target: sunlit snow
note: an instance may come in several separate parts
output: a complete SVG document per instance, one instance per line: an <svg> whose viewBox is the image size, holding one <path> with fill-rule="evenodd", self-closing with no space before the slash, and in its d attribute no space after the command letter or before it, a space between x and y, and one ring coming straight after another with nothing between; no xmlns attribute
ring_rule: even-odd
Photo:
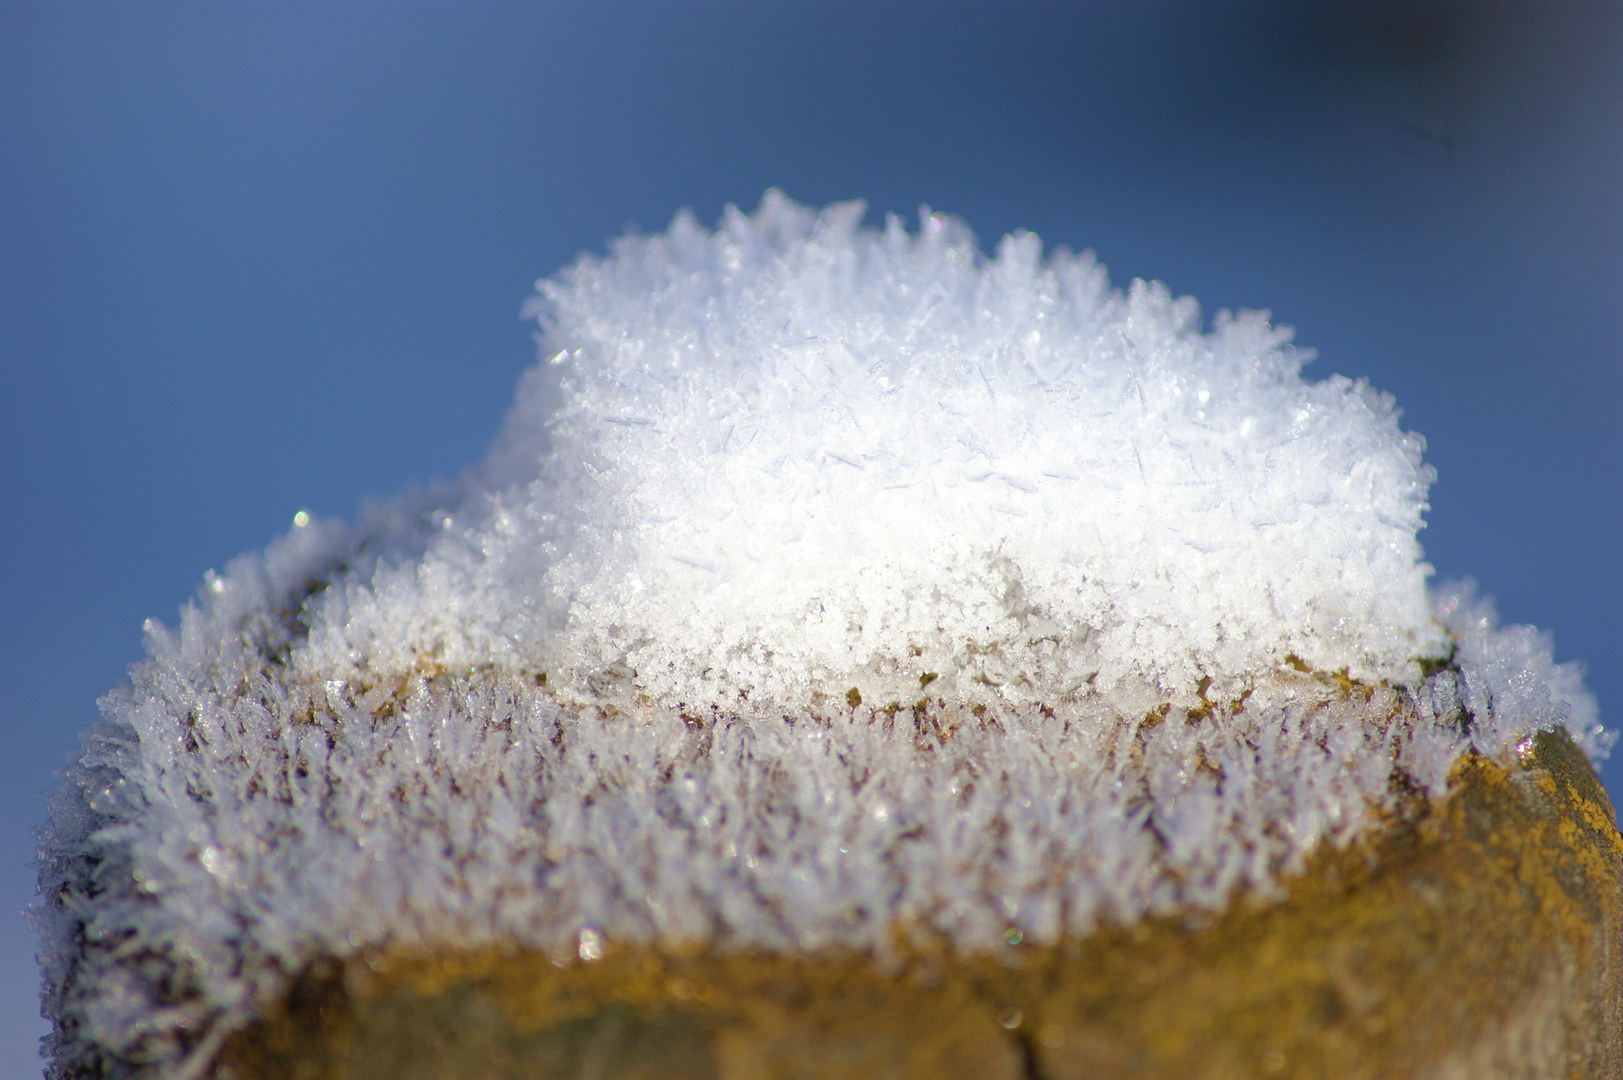
<svg viewBox="0 0 1623 1080"><path fill-rule="evenodd" d="M1203 322L1194 302L1141 282L1113 292L1100 265L1016 233L984 258L961 222L925 211L918 228L862 229L859 203L809 211L772 192L753 216L730 210L714 233L684 214L663 235L626 238L537 286L541 354L486 462L456 482L370 509L355 526L298 515L288 536L208 577L175 630L148 622L148 656L108 698L44 830L42 928L60 1061L204 1059L223 1034L317 953L512 942L588 963L612 940L886 949L900 924L975 949L1006 949L1156 912L1219 908L1240 889L1267 895L1318 843L1343 843L1371 825L1396 769L1438 795L1460 752L1506 755L1533 729L1564 724L1592 755L1610 745L1576 670L1552 665L1549 641L1526 627L1501 628L1467 588L1429 592L1418 536L1431 474L1388 397L1339 376L1305 382L1287 331L1250 312Z"/></svg>

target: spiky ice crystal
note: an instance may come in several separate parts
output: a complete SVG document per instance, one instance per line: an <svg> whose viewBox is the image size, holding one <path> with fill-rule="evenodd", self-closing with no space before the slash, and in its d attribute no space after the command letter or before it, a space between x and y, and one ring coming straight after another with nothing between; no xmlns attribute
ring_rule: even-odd
<svg viewBox="0 0 1623 1080"><path fill-rule="evenodd" d="M1100 265L1014 234L987 260L961 222L924 212L919 231L862 228L860 203L812 211L771 192L753 216L730 209L714 233L682 214L663 235L625 238L537 286L543 350L486 462L455 483L367 511L358 527L300 518L289 536L209 577L175 632L153 623L130 686L109 694L43 830L41 927L58 1068L201 1067L221 1039L312 958L390 944L431 949L505 943L569 953L608 938L808 949L837 943L884 951L900 927L976 949L1085 933L1101 921L1221 906L1239 889L1266 894L1319 843L1344 843L1372 825L1397 773L1436 795L1460 752L1505 755L1535 729L1564 724L1593 756L1610 744L1578 675L1530 628L1501 628L1467 589L1429 595L1418 540L1430 472L1388 398L1341 376L1306 383L1286 331L1259 314L1220 315L1203 335L1195 302L1141 282L1113 292Z"/></svg>

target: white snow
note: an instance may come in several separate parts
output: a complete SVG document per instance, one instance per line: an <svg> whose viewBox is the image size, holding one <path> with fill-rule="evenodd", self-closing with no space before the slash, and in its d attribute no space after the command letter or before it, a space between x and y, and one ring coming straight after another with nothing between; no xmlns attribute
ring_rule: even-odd
<svg viewBox="0 0 1623 1080"><path fill-rule="evenodd" d="M1152 912L1219 908L1239 889L1267 894L1320 842L1344 843L1370 825L1396 767L1436 795L1460 752L1508 755L1534 729L1564 724L1592 755L1610 746L1579 676L1530 628L1501 628L1468 588L1428 594L1418 534L1431 475L1388 398L1343 377L1304 382L1287 332L1258 314L1219 315L1205 334L1194 302L1141 282L1114 292L1091 255L1043 254L1034 235L1008 236L987 260L958 221L924 212L919 231L862 229L859 203L813 212L771 192L754 216L730 210L715 233L680 215L663 235L626 238L537 286L542 353L486 463L458 481L368 511L356 527L299 516L290 535L212 575L173 631L153 622L131 686L111 693L43 833L41 925L60 1070L82 1061L191 1065L313 956L391 943L432 948L508 941L589 962L607 940L690 940L804 950L838 942L882 951L899 920L972 948L1003 948L1007 930L1035 943ZM1418 662L1453 660L1429 678Z"/></svg>
<svg viewBox="0 0 1623 1080"><path fill-rule="evenodd" d="M1195 303L1141 283L1115 294L1091 255L1043 257L1035 235L1009 236L986 261L961 223L928 213L913 236L893 217L883 232L859 229L860 203L814 212L771 194L754 218L732 211L715 234L680 216L665 235L619 241L608 259L586 259L540 287L534 303L551 361L528 380L486 471L419 558L347 578L319 604L300 666L345 674L410 672L427 657L447 669L545 670L571 688L601 671L626 668L652 697L701 707L792 706L857 685L866 700L907 699L921 671L936 671L945 697L1060 704L1081 695L1192 703L1203 676L1225 697L1288 655L1367 680L1412 678L1412 659L1443 648L1426 606L1418 531L1431 472L1420 462L1422 440L1400 430L1390 399L1343 378L1303 383L1288 334L1257 314L1221 315L1203 336ZM560 377L564 406L549 415L541 379Z"/></svg>

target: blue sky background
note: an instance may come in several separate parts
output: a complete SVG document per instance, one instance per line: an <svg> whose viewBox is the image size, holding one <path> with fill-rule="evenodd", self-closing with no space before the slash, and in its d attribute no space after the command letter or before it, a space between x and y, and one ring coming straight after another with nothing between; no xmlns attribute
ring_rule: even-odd
<svg viewBox="0 0 1623 1080"><path fill-rule="evenodd" d="M911 217L921 203L964 216L988 247L1014 227L1101 257L1119 285L1142 275L1199 298L1204 308L1269 308L1321 354L1308 373L1362 376L1396 395L1439 473L1423 543L1442 577L1475 576L1507 619L1553 629L1559 659L1585 658L1606 720L1623 724L1623 424L1623 17L1617 4L1545 6L1539 13L1485 3L884 3L693 2L681 3L0 3L0 686L0 1075L36 1075L37 977L20 911L33 897L32 829L96 698L139 656L142 619L173 619L206 571L286 530L296 509L352 517L362 499L454 473L482 456L534 347L517 310L533 282L633 224L659 230L682 205L711 222L729 201L751 209L769 185L811 204L856 197ZM1623 793L1623 755L1604 774L1615 800Z"/></svg>

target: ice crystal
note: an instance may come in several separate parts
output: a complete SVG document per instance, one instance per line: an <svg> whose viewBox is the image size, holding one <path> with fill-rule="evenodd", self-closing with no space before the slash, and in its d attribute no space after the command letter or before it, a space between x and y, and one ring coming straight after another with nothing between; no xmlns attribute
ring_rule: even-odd
<svg viewBox="0 0 1623 1080"><path fill-rule="evenodd" d="M429 948L514 944L589 963L612 941L680 941L804 951L838 943L883 952L901 925L975 949L1008 949L1154 913L1221 908L1238 889L1266 895L1320 843L1344 843L1370 826L1396 771L1436 795L1460 752L1506 755L1532 730L1564 724L1593 755L1609 745L1581 679L1529 628L1500 628L1467 587L1429 595L1417 536L1431 475L1388 398L1343 377L1304 381L1287 331L1250 312L1202 327L1195 303L1141 282L1115 292L1091 255L1043 254L1036 236L1013 234L985 259L962 223L924 211L919 230L862 228L859 203L813 212L771 192L754 216L731 210L714 233L681 215L663 235L626 238L537 286L542 352L486 462L457 482L369 510L355 527L298 514L290 535L210 576L174 631L152 622L130 686L109 694L43 830L41 927L58 1075L187 1074L310 959L389 945Z"/></svg>

